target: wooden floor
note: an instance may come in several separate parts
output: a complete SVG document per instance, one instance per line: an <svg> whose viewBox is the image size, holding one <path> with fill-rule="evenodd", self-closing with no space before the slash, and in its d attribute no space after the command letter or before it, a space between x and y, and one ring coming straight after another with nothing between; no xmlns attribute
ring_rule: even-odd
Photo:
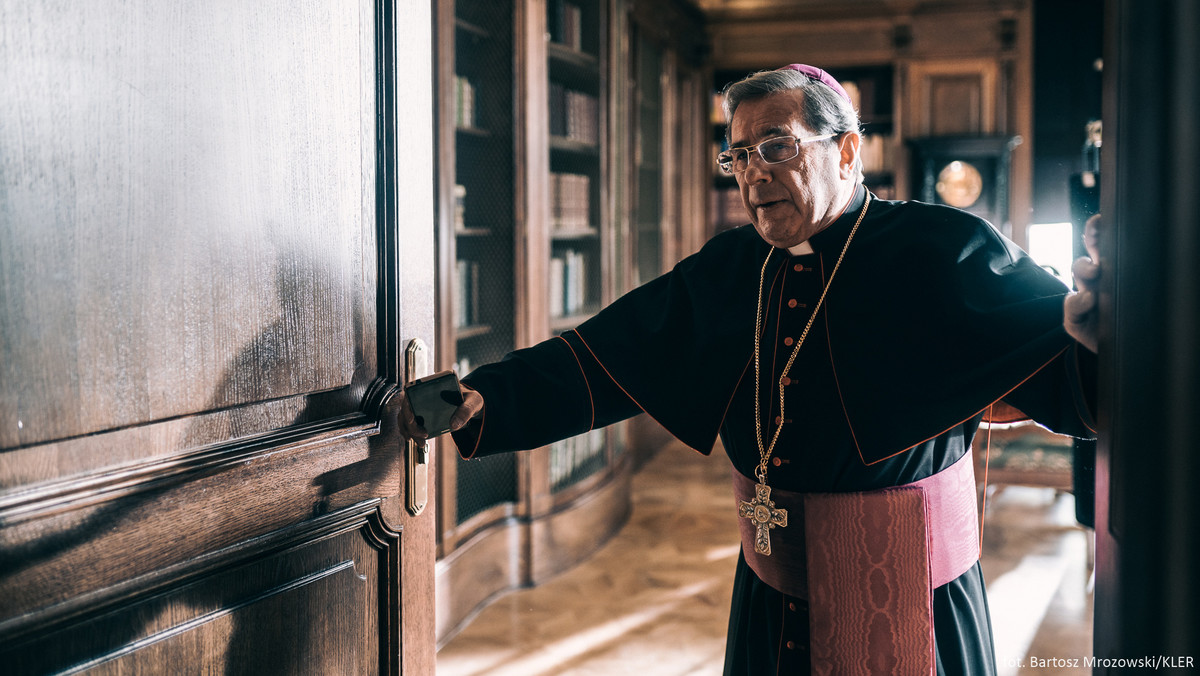
<svg viewBox="0 0 1200 676"><path fill-rule="evenodd" d="M539 587L510 594L486 609L438 653L438 676L531 676L639 674L645 676L720 675L727 619L738 548L736 518L725 456L718 450L709 459L679 445L663 449L634 480L634 511L628 525L592 559ZM1059 674L1054 668L1036 667L1032 658L1080 658L1091 653L1091 595L1087 592L1086 533L1073 525L1071 496L1056 497L1050 490L1010 487L989 499L983 566L988 585L1000 675Z"/></svg>

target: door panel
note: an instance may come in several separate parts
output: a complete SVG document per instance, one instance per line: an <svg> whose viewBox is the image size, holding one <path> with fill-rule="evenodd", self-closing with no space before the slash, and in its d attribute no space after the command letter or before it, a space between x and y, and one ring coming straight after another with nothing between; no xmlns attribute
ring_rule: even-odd
<svg viewBox="0 0 1200 676"><path fill-rule="evenodd" d="M0 660L11 673L212 671L238 673L433 673L433 510L415 518L404 509L405 468L391 403L403 370L402 345L414 337L433 343L433 164L396 162L397 149L432 146L432 77L429 3L389 0L195 3L112 0L70 6L0 0L0 599ZM396 91L405 91L406 117L396 116Z"/></svg>
<svg viewBox="0 0 1200 676"><path fill-rule="evenodd" d="M0 411L0 445L23 446L204 411L346 387L375 349L361 323L373 314L374 288L364 289L364 269L374 265L374 135L374 69L373 8L364 2L164 3L142 1L96 3L56 10L14 0L0 10L11 29L4 41L6 103L4 221L20 226L5 229L6 355Z"/></svg>

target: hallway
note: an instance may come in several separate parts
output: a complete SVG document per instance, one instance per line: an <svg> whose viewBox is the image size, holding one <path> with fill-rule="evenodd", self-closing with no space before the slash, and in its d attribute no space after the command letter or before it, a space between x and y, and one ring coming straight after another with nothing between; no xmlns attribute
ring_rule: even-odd
<svg viewBox="0 0 1200 676"><path fill-rule="evenodd" d="M509 594L487 608L438 654L438 676L583 676L619 674L711 676L721 674L727 616L738 549L736 519L725 456L719 450L709 459L676 443L662 450L634 479L634 508L628 525L593 558L540 587ZM1071 497L1055 498L1050 490L1011 487L990 498L985 529L984 573L988 583L1000 675L1060 674L1052 667L1034 666L1033 659L1080 659L1091 654L1091 595L1086 592L1086 535L1074 525Z"/></svg>

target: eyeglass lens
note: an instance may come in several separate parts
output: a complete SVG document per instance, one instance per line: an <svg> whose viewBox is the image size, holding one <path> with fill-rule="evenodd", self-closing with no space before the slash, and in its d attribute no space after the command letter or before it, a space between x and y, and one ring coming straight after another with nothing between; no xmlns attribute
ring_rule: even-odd
<svg viewBox="0 0 1200 676"><path fill-rule="evenodd" d="M765 140L753 148L739 148L724 152L718 155L718 162L724 170L730 173L739 173L745 171L748 165L750 152L757 150L764 162L770 164L782 162L792 159L799 154L799 144L796 138L791 136L784 136Z"/></svg>

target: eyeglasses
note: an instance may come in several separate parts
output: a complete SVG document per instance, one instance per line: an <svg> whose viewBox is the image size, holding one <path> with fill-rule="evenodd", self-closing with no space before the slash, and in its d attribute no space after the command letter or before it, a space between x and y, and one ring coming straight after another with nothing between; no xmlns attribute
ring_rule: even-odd
<svg viewBox="0 0 1200 676"><path fill-rule="evenodd" d="M832 138L838 134L830 133L821 135L805 137L783 136L767 139L754 146L731 148L718 154L716 160L721 169L728 174L736 174L744 172L748 168L751 152L756 151L766 164L776 164L798 157L800 145L807 143Z"/></svg>

